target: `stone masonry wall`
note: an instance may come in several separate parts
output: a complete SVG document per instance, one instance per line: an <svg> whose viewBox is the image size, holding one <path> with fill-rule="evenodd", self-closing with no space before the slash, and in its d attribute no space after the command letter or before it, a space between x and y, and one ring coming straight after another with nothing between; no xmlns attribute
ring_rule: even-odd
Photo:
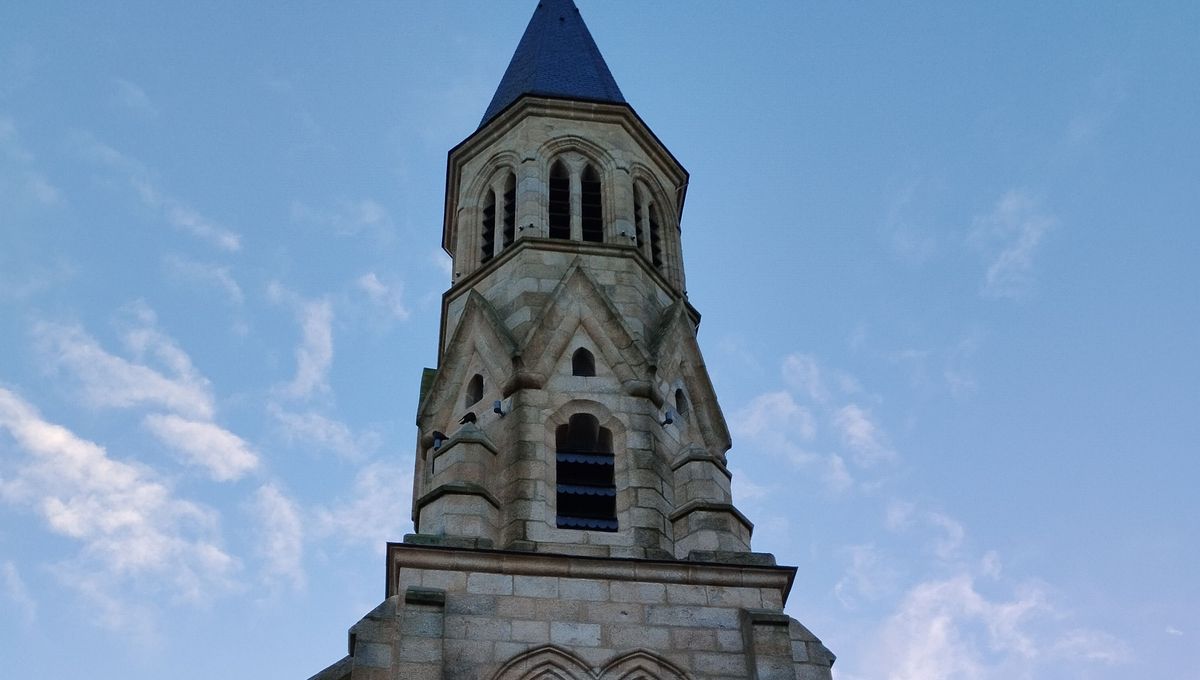
<svg viewBox="0 0 1200 680"><path fill-rule="evenodd" d="M556 678L609 678L604 669L641 664L648 677L705 680L761 679L766 680L829 680L833 656L808 630L781 612L794 570L785 567L694 564L684 562L604 559L393 545L390 550L394 583L388 600L352 629L352 657L315 676L315 680L447 679L514 680L538 677L530 669L544 663L556 668Z"/></svg>

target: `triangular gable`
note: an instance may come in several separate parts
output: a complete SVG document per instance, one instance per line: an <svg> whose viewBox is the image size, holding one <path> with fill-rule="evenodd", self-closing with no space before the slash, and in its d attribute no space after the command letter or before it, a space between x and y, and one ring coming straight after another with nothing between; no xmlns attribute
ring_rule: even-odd
<svg viewBox="0 0 1200 680"><path fill-rule="evenodd" d="M650 356L656 371L662 367L681 365L681 377L684 382L691 404L692 416L699 427L702 438L708 448L721 455L731 447L731 440L727 425L705 365L695 334L695 328L683 301L678 301L665 311L651 342Z"/></svg>
<svg viewBox="0 0 1200 680"><path fill-rule="evenodd" d="M419 426L435 415L440 423L461 409L457 400L468 378L467 373L476 357L484 369L484 379L494 386L504 385L514 373L514 359L517 355L516 343L490 303L478 291L470 290L462 314L449 342L437 373L418 409L417 422Z"/></svg>
<svg viewBox="0 0 1200 680"><path fill-rule="evenodd" d="M647 356L608 297L577 262L573 264L546 303L521 345L520 355L535 358L525 368L539 384L544 385L558 363L571 349L570 342L580 325L591 338L605 362L613 372L619 382L626 385L645 381L648 365Z"/></svg>

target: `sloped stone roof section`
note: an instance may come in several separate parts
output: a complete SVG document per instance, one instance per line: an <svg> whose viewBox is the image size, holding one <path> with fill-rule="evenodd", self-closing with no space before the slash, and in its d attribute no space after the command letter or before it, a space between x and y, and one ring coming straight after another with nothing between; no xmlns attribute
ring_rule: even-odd
<svg viewBox="0 0 1200 680"><path fill-rule="evenodd" d="M498 87L480 123L481 128L502 111L523 96L530 95L607 103L626 103L599 50L572 0L541 0L536 9Z"/></svg>

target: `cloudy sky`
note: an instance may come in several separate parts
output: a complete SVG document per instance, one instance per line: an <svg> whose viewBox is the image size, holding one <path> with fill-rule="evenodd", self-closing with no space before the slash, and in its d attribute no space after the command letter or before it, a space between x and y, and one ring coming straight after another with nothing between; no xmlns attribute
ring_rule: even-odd
<svg viewBox="0 0 1200 680"><path fill-rule="evenodd" d="M838 654L838 680L1200 678L1200 503L1194 490L1200 471L1200 224L1200 5L1193 2L820 3L579 1L625 97L693 174L682 228L690 299L704 314L700 341L734 436L735 499L756 524L755 546L800 569L788 607ZM439 248L446 151L475 129L534 6L534 1L475 3L5 3L0 10L0 655L6 666L64 678L304 678L344 655L346 629L382 598L385 543L406 533L420 369L434 365L439 303L450 269Z"/></svg>

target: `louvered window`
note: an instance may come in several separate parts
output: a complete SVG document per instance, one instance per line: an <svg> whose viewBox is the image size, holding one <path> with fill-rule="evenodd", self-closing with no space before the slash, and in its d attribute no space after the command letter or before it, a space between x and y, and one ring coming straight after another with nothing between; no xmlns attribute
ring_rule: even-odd
<svg viewBox="0 0 1200 680"><path fill-rule="evenodd" d="M559 426L556 431L556 473L557 527L562 528L616 531L618 527L615 508L616 494L611 431L599 426L598 419L588 414L575 414L570 417L568 424Z"/></svg>
<svg viewBox="0 0 1200 680"><path fill-rule="evenodd" d="M486 263L492 259L494 252L496 217L496 213L495 194L489 189L483 211L482 226L480 264Z"/></svg>
<svg viewBox="0 0 1200 680"><path fill-rule="evenodd" d="M549 185L549 238L570 239L571 235L570 218L570 176L564 164L560 161L555 163L551 170Z"/></svg>
<svg viewBox="0 0 1200 680"><path fill-rule="evenodd" d="M657 207L651 203L648 210L649 216L649 226L652 263L656 268L661 269L663 265L662 242Z"/></svg>
<svg viewBox="0 0 1200 680"><path fill-rule="evenodd" d="M514 175L510 173L507 178L505 184L503 197L502 236L502 244L504 248L512 245L515 235L515 179Z"/></svg>
<svg viewBox="0 0 1200 680"><path fill-rule="evenodd" d="M603 242L603 221L601 183L598 175L592 166L587 165L581 177L581 208L582 240L589 242Z"/></svg>

